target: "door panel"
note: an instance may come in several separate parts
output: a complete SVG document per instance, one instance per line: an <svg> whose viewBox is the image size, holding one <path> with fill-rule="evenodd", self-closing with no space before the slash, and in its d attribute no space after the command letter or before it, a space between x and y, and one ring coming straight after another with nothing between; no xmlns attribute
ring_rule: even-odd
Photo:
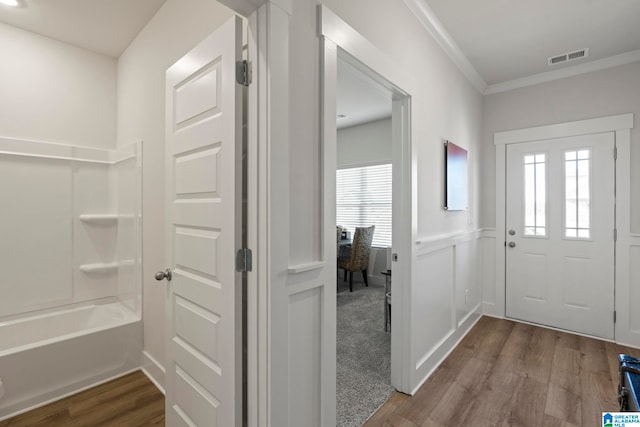
<svg viewBox="0 0 640 427"><path fill-rule="evenodd" d="M235 81L235 64L241 57L241 20L234 17L167 70L167 127L166 131L167 167L167 256L172 275L167 294L167 335L166 410L167 426L232 426L241 424L241 309L241 275L235 271L235 254L241 243L241 161L242 89Z"/></svg>
<svg viewBox="0 0 640 427"><path fill-rule="evenodd" d="M549 140L514 144L507 146L507 177L506 282L506 312L509 317L606 338L613 338L614 284L614 216L615 210L614 137L613 132Z"/></svg>

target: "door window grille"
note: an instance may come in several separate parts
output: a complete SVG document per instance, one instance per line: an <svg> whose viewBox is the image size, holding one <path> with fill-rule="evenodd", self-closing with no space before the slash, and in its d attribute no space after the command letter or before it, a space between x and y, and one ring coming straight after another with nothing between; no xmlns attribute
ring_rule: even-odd
<svg viewBox="0 0 640 427"><path fill-rule="evenodd" d="M546 155L542 153L540 154L528 154L524 156L524 190L525 194L524 203L525 207L524 212L525 216L524 221L524 236L546 236Z"/></svg>
<svg viewBox="0 0 640 427"><path fill-rule="evenodd" d="M570 151L565 152L565 237L569 238L588 239L591 237L590 226L590 219L591 211L590 207L591 195L590 175L591 159L590 150L586 149Z"/></svg>

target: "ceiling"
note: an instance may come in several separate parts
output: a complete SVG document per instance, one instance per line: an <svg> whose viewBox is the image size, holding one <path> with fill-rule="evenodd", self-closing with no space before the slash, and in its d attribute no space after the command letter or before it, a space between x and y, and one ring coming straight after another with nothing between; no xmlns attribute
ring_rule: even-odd
<svg viewBox="0 0 640 427"><path fill-rule="evenodd" d="M377 120L391 116L392 102L391 93L379 84L346 62L339 59L337 78L337 125L338 129L354 126L360 124Z"/></svg>
<svg viewBox="0 0 640 427"><path fill-rule="evenodd" d="M437 22L437 30L449 43L442 43L446 50L452 46L460 55L449 52L451 58L462 57L461 70L483 91L494 86L559 70L575 68L630 52L640 53L640 0L482 0L404 0L417 15L425 14ZM117 58L163 4L166 0L20 0L22 7L14 8L0 5L0 21L8 24L96 52ZM338 120L338 127L342 128L391 116L390 93L344 62L338 72L338 113L347 116ZM551 67L547 67L547 57L589 47L590 57Z"/></svg>
<svg viewBox="0 0 640 427"><path fill-rule="evenodd" d="M117 58L126 48L163 4L166 0L19 0L22 6L17 8L0 5L0 22L20 28L95 52Z"/></svg>
<svg viewBox="0 0 640 427"><path fill-rule="evenodd" d="M436 17L487 85L493 85L527 77L552 70L570 67L634 51L640 51L640 1L636 0L463 0L426 0ZM551 67L547 66L547 57L588 47L591 55L587 58L573 61Z"/></svg>

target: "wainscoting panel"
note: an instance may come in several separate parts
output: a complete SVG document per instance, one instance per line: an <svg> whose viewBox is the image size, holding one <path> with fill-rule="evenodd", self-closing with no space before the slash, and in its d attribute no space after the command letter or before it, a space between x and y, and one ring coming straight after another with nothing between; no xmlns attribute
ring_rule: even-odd
<svg viewBox="0 0 640 427"><path fill-rule="evenodd" d="M471 328L480 317L481 299L481 275L480 271L481 253L481 230L431 238L417 242L411 309L412 313L412 358L414 369L412 383L414 391L421 385Z"/></svg>
<svg viewBox="0 0 640 427"><path fill-rule="evenodd" d="M474 308L478 306L480 302L480 283L479 264L480 258L478 248L480 243L478 239L474 239L456 244L455 249L454 259L455 265L455 286L456 308L456 326L459 327L468 316Z"/></svg>
<svg viewBox="0 0 640 427"><path fill-rule="evenodd" d="M322 287L315 287L290 296L289 311L289 371L288 375L290 403L289 408L289 426L295 426L307 425L311 426L320 425L321 415L321 348L322 326L321 321Z"/></svg>
<svg viewBox="0 0 640 427"><path fill-rule="evenodd" d="M431 353L441 340L452 332L455 324L453 299L454 293L454 248L451 246L421 255L417 258L416 279L413 292L413 305L412 310L413 314L412 325L415 330L413 344L414 358L418 363L415 368L418 368L425 356Z"/></svg>
<svg viewBox="0 0 640 427"><path fill-rule="evenodd" d="M496 305L498 305L496 291L496 247L496 233L495 229L484 229L480 241L481 261L482 298L483 314L497 316ZM499 303L504 305L504 300Z"/></svg>

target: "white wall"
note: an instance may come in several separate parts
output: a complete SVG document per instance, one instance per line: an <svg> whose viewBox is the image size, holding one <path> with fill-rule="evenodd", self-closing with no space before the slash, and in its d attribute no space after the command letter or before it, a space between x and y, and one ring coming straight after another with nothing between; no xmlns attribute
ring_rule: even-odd
<svg viewBox="0 0 640 427"><path fill-rule="evenodd" d="M153 278L154 272L166 269L165 258L165 196L164 191L165 147L164 143L165 125L165 70L234 14L229 9L212 0L168 0L120 57L118 63L118 125L117 140L119 146L135 140L143 140L143 295L144 345L146 355L158 362L159 366L147 366L149 371L159 383L164 383L159 368L164 365L164 337L165 327L164 308L165 288Z"/></svg>
<svg viewBox="0 0 640 427"><path fill-rule="evenodd" d="M2 98L0 105L0 136L103 148L115 148L116 124L116 59L95 53L0 23L0 91Z"/></svg>
<svg viewBox="0 0 640 427"><path fill-rule="evenodd" d="M485 96L483 102L483 125L482 225L488 227L495 227L495 150L492 137L495 132L627 113L635 113L636 123L640 117L640 64L636 63L541 84L496 94ZM640 168L631 166L631 232L640 233ZM637 124L631 133L631 165L640 165L640 128Z"/></svg>
<svg viewBox="0 0 640 427"><path fill-rule="evenodd" d="M366 123L338 130L337 135L337 168L343 168L375 164L392 161L392 137L391 118Z"/></svg>

